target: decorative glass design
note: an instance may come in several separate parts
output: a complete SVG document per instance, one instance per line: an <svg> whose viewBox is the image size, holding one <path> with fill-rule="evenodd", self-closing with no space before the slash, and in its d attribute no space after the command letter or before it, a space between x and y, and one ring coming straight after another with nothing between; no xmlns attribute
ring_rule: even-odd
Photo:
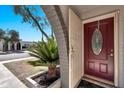
<svg viewBox="0 0 124 93"><path fill-rule="evenodd" d="M92 48L93 52L95 55L99 55L102 50L103 43L103 39L101 31L97 28L98 29L95 29L94 33L93 31L92 40Z"/></svg>

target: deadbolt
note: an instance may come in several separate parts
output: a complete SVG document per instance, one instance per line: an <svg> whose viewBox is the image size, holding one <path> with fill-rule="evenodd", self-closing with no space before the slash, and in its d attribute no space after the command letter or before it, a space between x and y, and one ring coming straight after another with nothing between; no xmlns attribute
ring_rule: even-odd
<svg viewBox="0 0 124 93"><path fill-rule="evenodd" d="M109 50L112 52L113 52L113 49Z"/></svg>

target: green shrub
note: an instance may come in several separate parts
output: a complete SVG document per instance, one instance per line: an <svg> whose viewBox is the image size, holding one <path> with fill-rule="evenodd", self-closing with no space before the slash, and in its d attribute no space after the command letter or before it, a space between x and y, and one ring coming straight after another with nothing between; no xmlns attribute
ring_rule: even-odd
<svg viewBox="0 0 124 93"><path fill-rule="evenodd" d="M41 60L38 60L34 61L28 61L27 63L34 66L48 66L48 64L40 61Z"/></svg>
<svg viewBox="0 0 124 93"><path fill-rule="evenodd" d="M30 51L30 55L31 55L39 59L41 62L49 64L55 64L59 63L59 59L58 48L56 40L55 41L54 37L49 38L45 43L45 41L39 42L38 42L36 46L38 46L34 48L34 47L27 49Z"/></svg>

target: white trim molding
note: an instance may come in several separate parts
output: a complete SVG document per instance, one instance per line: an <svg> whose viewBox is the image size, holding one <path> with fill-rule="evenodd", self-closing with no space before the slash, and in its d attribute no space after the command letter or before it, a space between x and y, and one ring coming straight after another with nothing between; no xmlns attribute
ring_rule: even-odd
<svg viewBox="0 0 124 93"><path fill-rule="evenodd" d="M83 20L82 21L83 26L82 24L83 33L84 33L84 29L83 25L87 23L100 20L112 17L114 17L114 82L113 82L115 87L118 87L119 83L118 85L119 79L119 74L118 76L119 70L118 71L119 66L118 68L119 64L119 56L118 58L119 51L119 47L118 49L119 43L119 35L118 37L119 33L119 15L120 11L118 11L120 10L116 11L102 15L101 15L87 19ZM82 65L84 65L84 59L82 59ZM84 45L84 38L83 40L83 47ZM84 72L82 74L84 77ZM83 53L85 52L83 51L82 51Z"/></svg>

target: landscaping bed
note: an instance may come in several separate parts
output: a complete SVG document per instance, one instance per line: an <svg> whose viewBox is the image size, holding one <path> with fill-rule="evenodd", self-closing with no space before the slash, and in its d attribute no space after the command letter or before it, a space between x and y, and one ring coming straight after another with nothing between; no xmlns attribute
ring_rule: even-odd
<svg viewBox="0 0 124 93"><path fill-rule="evenodd" d="M56 77L50 78L49 77L47 73L48 73L48 64L42 62L38 60L34 59L35 60L26 60L15 62L6 63L4 64L16 77L24 83L27 87L32 88L34 87L41 88L41 87L44 88L51 86L54 83L53 87L56 84L61 85L59 84L58 84L60 76L60 69L61 68L57 67L56 72ZM33 80L33 84L32 82Z"/></svg>
<svg viewBox="0 0 124 93"><path fill-rule="evenodd" d="M28 80L26 78L32 75L42 71L47 71L47 66L34 66L29 64L28 62L32 61L36 61L36 59L34 60L30 59L32 60L26 60L15 62L6 63L4 64L16 77L20 80L28 87L32 87L28 82Z"/></svg>
<svg viewBox="0 0 124 93"><path fill-rule="evenodd" d="M28 77L27 80L31 83L33 87L40 88L45 88L49 87L60 88L60 79L59 81L60 75L60 69L61 68L57 67L56 71L56 75L57 76L53 77L48 76L48 71L42 71L39 73L37 73L33 75Z"/></svg>

